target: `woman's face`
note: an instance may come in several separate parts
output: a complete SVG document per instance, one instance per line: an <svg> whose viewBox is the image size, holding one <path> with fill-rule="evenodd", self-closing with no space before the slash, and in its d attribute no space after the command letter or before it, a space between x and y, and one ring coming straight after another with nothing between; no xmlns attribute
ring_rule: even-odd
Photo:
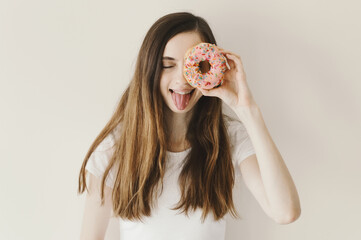
<svg viewBox="0 0 361 240"><path fill-rule="evenodd" d="M183 72L184 56L187 50L197 44L202 42L199 34L195 32L187 32L178 34L169 40L165 47L163 55L163 67L160 82L160 90L166 104L173 112L180 113L185 113L191 110L197 102L203 95L200 91L189 84L183 76Z"/></svg>

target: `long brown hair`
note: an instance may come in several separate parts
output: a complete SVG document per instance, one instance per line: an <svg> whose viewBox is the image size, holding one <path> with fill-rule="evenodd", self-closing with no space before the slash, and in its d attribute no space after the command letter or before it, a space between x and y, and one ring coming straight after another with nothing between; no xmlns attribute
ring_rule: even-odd
<svg viewBox="0 0 361 240"><path fill-rule="evenodd" d="M116 167L116 175L112 195L114 216L131 220L135 219L142 220L142 216L149 216L156 200L155 191L160 183L163 190L163 178L165 170L167 145L164 111L165 104L160 92L160 78L162 70L162 56L167 42L176 35L183 32L196 32L200 34L202 41L216 44L216 41L208 24L204 19L187 12L178 12L163 16L154 23L147 33L141 46L137 59L134 76L123 94L115 111L109 121L93 142L85 157L80 171L78 193L83 193L86 186L85 166L91 154L107 135L116 130L118 137L114 145L114 153L111 158L102 178L101 198L104 204L104 184L107 176L112 167ZM178 181L181 192L181 199L173 210L180 209L188 215L188 211L199 208L203 210L202 223L209 212L213 212L214 220L220 220L229 210L234 217L239 217L233 203L232 192L234 181L234 171L231 158L230 147L225 121L222 111L222 102L219 98L202 96L197 102L187 130L186 137L192 148L185 160Z"/></svg>

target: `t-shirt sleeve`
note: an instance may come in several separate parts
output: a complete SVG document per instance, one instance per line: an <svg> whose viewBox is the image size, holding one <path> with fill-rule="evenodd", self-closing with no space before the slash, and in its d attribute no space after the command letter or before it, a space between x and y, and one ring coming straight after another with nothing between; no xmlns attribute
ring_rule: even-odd
<svg viewBox="0 0 361 240"><path fill-rule="evenodd" d="M248 157L256 153L255 152L255 151L251 140L248 134L247 130L244 126L242 122L236 120L229 123L229 132L231 149L232 157L232 161L235 169L236 175L240 175L240 172L239 167L240 163Z"/></svg>
<svg viewBox="0 0 361 240"><path fill-rule="evenodd" d="M115 143L113 134L111 132L97 147L90 156L86 165L85 169L97 177L102 178L105 171L114 152L114 143ZM106 179L105 184L109 187L113 188L115 178L114 165L111 170L109 172Z"/></svg>

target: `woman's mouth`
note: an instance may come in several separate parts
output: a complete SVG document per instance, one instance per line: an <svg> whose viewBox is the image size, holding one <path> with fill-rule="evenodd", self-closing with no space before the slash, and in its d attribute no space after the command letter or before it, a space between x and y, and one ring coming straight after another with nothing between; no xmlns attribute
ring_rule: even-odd
<svg viewBox="0 0 361 240"><path fill-rule="evenodd" d="M183 91L170 89L169 90L171 93L173 102L177 108L177 109L182 110L184 110L187 106L195 90L196 89L188 90L181 90Z"/></svg>

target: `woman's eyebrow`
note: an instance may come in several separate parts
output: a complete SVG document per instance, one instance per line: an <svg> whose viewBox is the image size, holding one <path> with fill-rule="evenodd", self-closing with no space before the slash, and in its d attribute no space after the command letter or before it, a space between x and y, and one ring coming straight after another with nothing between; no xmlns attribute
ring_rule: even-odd
<svg viewBox="0 0 361 240"><path fill-rule="evenodd" d="M176 60L174 58L167 56L165 56L161 59L166 60Z"/></svg>

